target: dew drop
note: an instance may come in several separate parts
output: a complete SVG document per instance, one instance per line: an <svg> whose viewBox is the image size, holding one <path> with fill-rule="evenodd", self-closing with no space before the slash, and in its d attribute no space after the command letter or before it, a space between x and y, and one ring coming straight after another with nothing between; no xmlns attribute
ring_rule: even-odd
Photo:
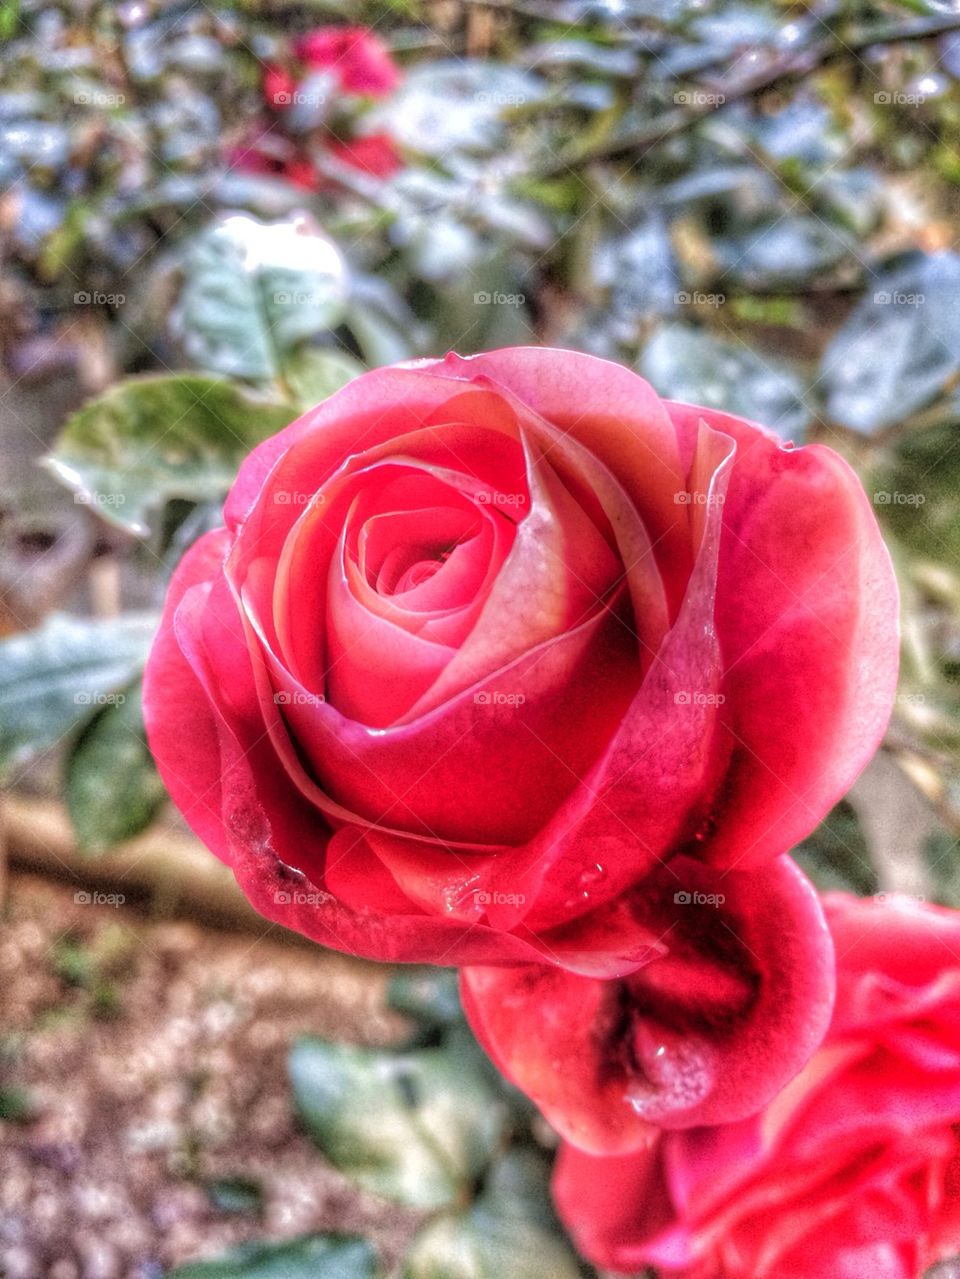
<svg viewBox="0 0 960 1279"><path fill-rule="evenodd" d="M607 871L601 863L595 863L585 868L580 874L578 880L578 887L582 897L589 897L591 891L603 883L607 877Z"/></svg>

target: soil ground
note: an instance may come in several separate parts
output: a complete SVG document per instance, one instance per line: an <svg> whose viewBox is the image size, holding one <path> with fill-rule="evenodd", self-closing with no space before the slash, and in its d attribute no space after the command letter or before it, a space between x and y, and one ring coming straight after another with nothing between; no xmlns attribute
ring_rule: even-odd
<svg viewBox="0 0 960 1279"><path fill-rule="evenodd" d="M193 921L154 920L124 905L83 899L71 886L19 873L11 877L0 930L0 1095L15 1118L0 1122L0 1274L5 1279L155 1279L170 1267L257 1238L279 1239L315 1230L358 1231L378 1245L388 1265L400 1255L417 1218L355 1191L323 1159L297 1127L287 1083L286 1055L292 1040L304 1032L369 1044L387 1043L403 1031L403 1020L384 1007L386 970L284 941L280 930L265 923L261 934L218 931ZM250 1179L263 1189L260 1211L230 1211L215 1196L218 1181Z"/></svg>

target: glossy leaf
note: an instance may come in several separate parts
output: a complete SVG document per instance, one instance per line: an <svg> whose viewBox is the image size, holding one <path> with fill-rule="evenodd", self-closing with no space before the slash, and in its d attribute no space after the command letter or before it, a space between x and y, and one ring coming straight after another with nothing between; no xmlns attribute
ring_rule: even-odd
<svg viewBox="0 0 960 1279"><path fill-rule="evenodd" d="M45 462L48 469L74 492L76 502L87 504L107 521L143 537L150 531L150 520L173 497L199 501L224 496L242 460L253 446L295 418L299 407L262 397L218 379L195 374L175 374L127 379L90 402L70 417Z"/></svg>
<svg viewBox="0 0 960 1279"><path fill-rule="evenodd" d="M140 671L159 621L154 614L133 613L107 619L81 619L60 614L49 617L41 628L0 641L0 776L8 775L46 749L102 707L109 706Z"/></svg>
<svg viewBox="0 0 960 1279"><path fill-rule="evenodd" d="M441 1216L428 1223L414 1241L404 1267L404 1279L503 1279L577 1279L581 1272L577 1261L552 1213L549 1195L549 1168L546 1160L535 1151L512 1150L493 1166L482 1194L468 1211Z"/></svg>
<svg viewBox="0 0 960 1279"><path fill-rule="evenodd" d="M149 824L166 798L166 792L154 765L145 737L141 701L141 687L139 682L116 695L116 700L102 709L84 730L69 756L66 768L65 794L69 813L79 846L87 852L101 851L137 834Z"/></svg>
<svg viewBox="0 0 960 1279"><path fill-rule="evenodd" d="M290 1055L290 1071L296 1104L303 1123L325 1156L343 1173L378 1194L417 1208L441 1208L457 1203L488 1162L506 1127L506 1108L494 1083L444 1047L397 1053L304 1038L295 1045Z"/></svg>
<svg viewBox="0 0 960 1279"><path fill-rule="evenodd" d="M822 370L829 416L840 424L867 434L894 424L934 400L960 368L960 256L947 252L934 255L915 255L901 268L872 278L865 295L823 355Z"/></svg>
<svg viewBox="0 0 960 1279"><path fill-rule="evenodd" d="M646 348L639 369L661 394L677 400L701 404L735 413L767 426L786 438L796 439L810 420L810 412L804 401L804 388L799 378L774 358L758 352L742 343L716 337L711 332L676 323L660 329ZM696 294L682 294L685 299L696 299Z"/></svg>
<svg viewBox="0 0 960 1279"><path fill-rule="evenodd" d="M172 326L192 363L219 374L266 381L278 376L285 354L304 340L335 328L344 315L349 291L347 268L339 249L305 215L267 224L244 215L232 215L200 234L187 251L183 273L183 284Z"/></svg>
<svg viewBox="0 0 960 1279"><path fill-rule="evenodd" d="M219 1259L189 1263L167 1273L166 1279L373 1279L377 1271L376 1256L370 1244L355 1237L316 1234L280 1243L253 1243L242 1245Z"/></svg>

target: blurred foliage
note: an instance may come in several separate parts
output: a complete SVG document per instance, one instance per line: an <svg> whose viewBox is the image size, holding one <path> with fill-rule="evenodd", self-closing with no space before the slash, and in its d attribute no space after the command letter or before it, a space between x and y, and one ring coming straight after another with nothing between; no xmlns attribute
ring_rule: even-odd
<svg viewBox="0 0 960 1279"><path fill-rule="evenodd" d="M388 1001L411 1020L408 1041L392 1049L366 1048L306 1036L294 1044L289 1057L290 1080L299 1120L324 1157L353 1184L420 1214L420 1225L396 1274L406 1279L577 1279L593 1272L577 1261L552 1210L549 1193L550 1162L543 1142L552 1138L529 1102L499 1075L476 1042L461 1012L454 973L434 968L409 968L395 974ZM301 1274L323 1279L329 1249L331 1279L351 1279L384 1273L358 1243L317 1235L282 1245L256 1245L218 1260L180 1267L167 1279L275 1279L294 1279Z"/></svg>
<svg viewBox="0 0 960 1279"><path fill-rule="evenodd" d="M828 0L752 4L742 0L393 0L132 1L122 4L26 1L3 10L7 37L0 76L0 220L4 228L0 352L14 394L67 371L90 401L65 422L45 464L74 496L73 520L110 530L110 549L150 582L153 604L178 556L217 519L217 506L248 448L366 367L453 347L465 352L527 340L579 347L635 366L663 393L745 414L791 439L829 442L858 468L891 544L904 594L904 676L887 747L905 787L922 795L940 825L912 856L928 865L931 893L951 897L960 817L960 282L957 127L960 122L960 14L937 0ZM144 752L130 657L109 658L128 624L58 684L57 651L94 623L61 621L0 649L0 697L17 710L0 734L8 775L65 740L64 789L82 846L94 850L135 832L157 811L159 785ZM862 892L890 886L891 873L854 808L837 811L799 854L821 883ZM382 43L337 61L318 59L316 29L366 23ZM100 769L115 758L125 813L111 812ZM70 702L77 690L101 697L130 688L128 707ZM0 504L0 518L22 528L24 501L13 491ZM13 592L16 616L35 615Z"/></svg>
<svg viewBox="0 0 960 1279"><path fill-rule="evenodd" d="M129 0L18 0L0 5L0 464L43 437L48 488L12 468L0 502L0 717L0 773L9 785L49 785L52 759L82 849L93 854L142 830L161 805L163 791L145 748L137 682L167 580L181 554L219 519L220 502L247 450L367 367L422 355L535 341L587 350L637 368L663 393L746 415L792 440L829 443L857 468L891 547L903 595L903 674L877 785L865 778L796 853L820 887L869 894L903 888L960 906L960 254L960 12L946 0ZM348 1180L425 1214L403 1268L404 1279L564 1278L580 1272L546 1207L547 1159L527 1105L491 1073L463 1023L454 980L414 969L393 976L388 1000L411 1020L408 1040L394 1052L301 1040L289 1061L302 1126ZM380 1263L364 1240L310 1236L180 1268L175 1279L374 1276ZM379 86L350 84L337 64L311 63L303 37L325 25L367 24L383 43ZM116 999L109 961L64 939L57 970L106 1016ZM241 1177L208 1187L222 1212L258 1214L259 1186ZM26 1115L28 1099L3 1092L0 1115Z"/></svg>

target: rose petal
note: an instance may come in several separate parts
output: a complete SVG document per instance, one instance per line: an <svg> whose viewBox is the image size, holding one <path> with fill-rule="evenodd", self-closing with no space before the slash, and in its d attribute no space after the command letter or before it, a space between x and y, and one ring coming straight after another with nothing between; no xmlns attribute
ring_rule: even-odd
<svg viewBox="0 0 960 1279"><path fill-rule="evenodd" d="M897 590L889 558L867 498L853 471L835 452L818 445L787 449L762 431L726 414L674 403L669 410L681 436L693 431L702 418L737 441L738 452L724 506L724 533L718 569L716 619L724 663L722 733L731 760L705 826L699 855L723 865L751 866L803 839L848 789L877 746L891 711L898 667Z"/></svg>
<svg viewBox="0 0 960 1279"><path fill-rule="evenodd" d="M822 1039L829 1018L833 992L832 949L815 894L788 857L752 874L720 874L682 857L650 876L631 902L632 924L666 945L666 953L623 982L595 982L555 969L471 969L462 975L466 1010L476 1032L506 1076L527 1092L566 1139L594 1153L624 1154L648 1142L653 1124L671 1128L730 1121L756 1111L802 1067Z"/></svg>

